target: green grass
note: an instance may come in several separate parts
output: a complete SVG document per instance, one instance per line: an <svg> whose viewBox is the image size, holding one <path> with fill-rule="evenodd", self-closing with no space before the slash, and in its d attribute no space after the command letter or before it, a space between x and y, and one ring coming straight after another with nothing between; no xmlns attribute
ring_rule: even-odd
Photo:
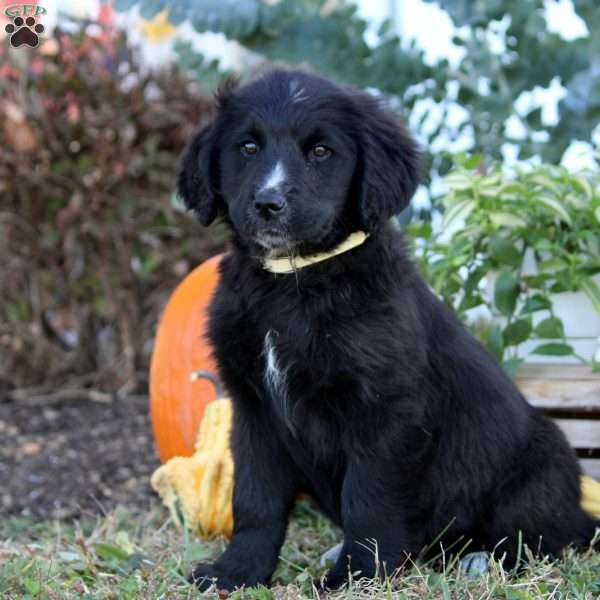
<svg viewBox="0 0 600 600"><path fill-rule="evenodd" d="M226 547L223 540L207 542L192 538L179 531L166 520L165 512L158 505L155 510L142 516L121 509L94 521L83 521L70 525L60 522L36 522L23 518L9 518L0 523L0 599L6 600L135 599L146 600L199 598L199 594L184 580L193 563L217 556ZM561 561L535 561L517 575L505 572L499 563L492 563L489 573L481 577L468 577L453 561L440 571L419 563L384 581L352 581L347 589L328 595L333 600L350 599L388 599L392 600L427 599L455 600L472 599L537 600L600 599L600 553L590 551L578 554L568 550ZM316 587L324 569L319 566L319 556L340 539L341 533L307 503L300 501L295 511L271 590L261 587L235 592L231 600L294 600L318 598Z"/></svg>

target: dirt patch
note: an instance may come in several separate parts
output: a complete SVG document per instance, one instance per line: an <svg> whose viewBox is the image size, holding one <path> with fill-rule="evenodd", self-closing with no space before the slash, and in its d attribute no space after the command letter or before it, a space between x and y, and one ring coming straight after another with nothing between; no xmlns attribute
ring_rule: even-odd
<svg viewBox="0 0 600 600"><path fill-rule="evenodd" d="M26 407L14 402L0 404L0 513L29 515L40 518L70 518L92 513L99 514L119 504L143 510L156 498L149 484L149 476L159 463L153 444L147 398L138 396L106 404L83 400L71 400L48 407Z"/></svg>

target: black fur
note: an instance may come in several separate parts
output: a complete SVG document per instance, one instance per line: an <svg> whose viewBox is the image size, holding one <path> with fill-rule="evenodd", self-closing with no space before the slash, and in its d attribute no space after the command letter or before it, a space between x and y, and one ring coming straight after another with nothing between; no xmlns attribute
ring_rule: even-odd
<svg viewBox="0 0 600 600"><path fill-rule="evenodd" d="M379 559L388 572L428 545L445 529L441 542L447 549L458 539L472 540L468 550L493 549L511 565L516 561L519 536L534 551L556 555L568 544L585 545L592 539L596 523L580 507L580 473L576 457L558 428L531 407L491 356L431 292L407 257L401 235L389 226L388 218L406 206L418 182L417 151L408 133L368 95L301 72L275 71L244 87L227 91L214 124L200 133L185 153L179 178L179 192L206 225L220 214L232 228L234 250L222 261L220 282L211 308L209 332L221 374L234 403L232 446L235 463L234 535L226 551L213 565L199 565L192 576L202 590L216 577L219 589L268 582L275 568L291 508L298 493L305 490L344 531L344 547L325 584L333 589L346 581L348 566L371 578L376 568L368 540L377 540ZM260 257L267 253L300 255L329 249L358 228L372 234L362 246L290 275L274 275L261 268ZM266 178L280 159L287 174L265 202L281 202L266 214L256 208ZM285 379L276 386L264 376L270 351ZM310 149L316 144L328 147L332 155L319 161ZM249 141L257 144L258 153L244 156L240 147Z"/></svg>

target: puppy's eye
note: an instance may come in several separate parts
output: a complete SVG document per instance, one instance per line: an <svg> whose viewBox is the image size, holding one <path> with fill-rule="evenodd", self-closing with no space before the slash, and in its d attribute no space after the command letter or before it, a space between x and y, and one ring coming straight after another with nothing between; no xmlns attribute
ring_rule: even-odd
<svg viewBox="0 0 600 600"><path fill-rule="evenodd" d="M240 147L241 152L246 156L253 156L257 154L259 150L258 145L253 142L249 141L243 143Z"/></svg>
<svg viewBox="0 0 600 600"><path fill-rule="evenodd" d="M310 156L316 160L321 161L325 160L331 156L332 152L329 148L321 144L318 144L311 148L310 152Z"/></svg>

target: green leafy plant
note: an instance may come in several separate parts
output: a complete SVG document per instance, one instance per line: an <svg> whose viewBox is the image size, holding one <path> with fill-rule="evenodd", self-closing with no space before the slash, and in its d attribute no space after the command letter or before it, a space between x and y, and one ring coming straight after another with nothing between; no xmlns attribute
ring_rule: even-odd
<svg viewBox="0 0 600 600"><path fill-rule="evenodd" d="M482 327L473 325L478 335L509 372L514 373L523 360L518 351L519 345L532 338L540 339L532 353L550 356L576 355L574 349L566 342L563 322L554 312L553 294L570 291L583 291L600 316L600 289L596 277L600 272L600 178L598 173L574 174L561 167L545 165L517 172L507 177L497 166L483 173L480 157L463 158L445 179L448 191L442 200L445 211L440 234L434 235L431 223L422 222L409 225L409 232L414 238L419 266L432 287L456 312L462 320L469 322L468 310L483 306L488 309L490 321Z"/></svg>

